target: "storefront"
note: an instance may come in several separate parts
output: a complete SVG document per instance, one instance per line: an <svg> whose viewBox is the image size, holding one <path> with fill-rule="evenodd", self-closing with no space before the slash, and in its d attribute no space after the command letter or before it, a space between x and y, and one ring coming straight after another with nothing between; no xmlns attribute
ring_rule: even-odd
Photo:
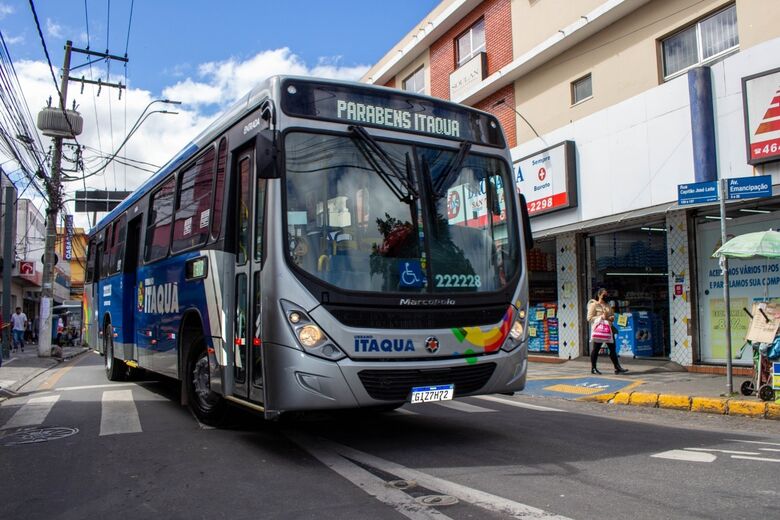
<svg viewBox="0 0 780 520"><path fill-rule="evenodd" d="M711 257L721 244L721 223L718 208L707 211L703 210L696 215L697 296L699 331L699 362L719 364L726 362L725 307L722 272L717 259ZM752 366L752 348L742 349L750 320L744 309L751 309L753 303L766 299L780 301L780 259L729 259L729 274L732 358L735 365ZM780 199L776 198L745 207L729 207L726 216L727 239L741 234L780 228Z"/></svg>
<svg viewBox="0 0 780 520"><path fill-rule="evenodd" d="M558 294L556 248L556 239L536 240L534 246L528 253L529 285L529 344L528 348L530 352L553 353L557 355L560 343L558 313Z"/></svg>
<svg viewBox="0 0 780 520"><path fill-rule="evenodd" d="M607 288L610 302L616 314L615 326L617 330L616 341L621 356L647 357L670 357L669 327L670 323L669 300L669 273L667 257L667 230L664 220L615 231L589 235L587 239L589 294L593 296L598 288Z"/></svg>

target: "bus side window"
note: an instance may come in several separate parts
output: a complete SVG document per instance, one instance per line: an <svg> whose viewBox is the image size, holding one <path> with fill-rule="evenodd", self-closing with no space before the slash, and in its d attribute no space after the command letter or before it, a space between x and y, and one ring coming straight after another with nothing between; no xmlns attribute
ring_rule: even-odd
<svg viewBox="0 0 780 520"><path fill-rule="evenodd" d="M90 283L94 281L95 273L95 245L94 241L89 241L87 248L87 256L86 265L85 282Z"/></svg>
<svg viewBox="0 0 780 520"><path fill-rule="evenodd" d="M213 147L200 156L195 163L180 174L173 234L172 251L176 252L191 248L205 243L209 233L211 196L215 162L215 152Z"/></svg>
<svg viewBox="0 0 780 520"><path fill-rule="evenodd" d="M112 226L108 226L105 235L105 241L101 248L100 269L99 273L100 279L105 279L109 274L111 242L113 235L112 230Z"/></svg>
<svg viewBox="0 0 780 520"><path fill-rule="evenodd" d="M151 196L147 230L145 234L145 249L144 258L147 263L167 256L170 243L172 218L174 198L175 178L171 177L158 191Z"/></svg>
<svg viewBox="0 0 780 520"><path fill-rule="evenodd" d="M110 254L110 265L108 269L110 275L121 271L122 261L124 250L124 246L126 230L126 215L123 214L113 227L113 231L112 244Z"/></svg>
<svg viewBox="0 0 780 520"><path fill-rule="evenodd" d="M257 183L256 197L255 226L255 260L262 260L263 256L263 232L265 204L266 183L266 179L262 179L258 178Z"/></svg>
<svg viewBox="0 0 780 520"><path fill-rule="evenodd" d="M227 140L223 137L219 144L217 158L217 163L215 172L214 195L214 200L212 206L211 229L211 237L215 240L219 238L221 229L221 223L223 211L223 206L225 186L225 176L227 156Z"/></svg>
<svg viewBox="0 0 780 520"><path fill-rule="evenodd" d="M97 244L95 248L94 261L94 281L102 280L102 262L103 242Z"/></svg>

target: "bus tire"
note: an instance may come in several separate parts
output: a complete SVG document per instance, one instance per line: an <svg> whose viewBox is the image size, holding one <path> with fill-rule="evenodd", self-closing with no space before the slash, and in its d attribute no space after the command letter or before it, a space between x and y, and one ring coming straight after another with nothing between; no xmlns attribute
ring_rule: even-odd
<svg viewBox="0 0 780 520"><path fill-rule="evenodd" d="M107 323L104 333L104 351L106 376L109 381L120 381L124 380L127 374L127 368L124 362L115 358L114 355L114 350L113 333L111 325Z"/></svg>
<svg viewBox="0 0 780 520"><path fill-rule="evenodd" d="M194 341L190 350L184 375L188 401L190 408L199 421L210 426L219 426L225 423L227 415L227 403L221 396L210 389L210 376L209 363L204 339L201 337Z"/></svg>

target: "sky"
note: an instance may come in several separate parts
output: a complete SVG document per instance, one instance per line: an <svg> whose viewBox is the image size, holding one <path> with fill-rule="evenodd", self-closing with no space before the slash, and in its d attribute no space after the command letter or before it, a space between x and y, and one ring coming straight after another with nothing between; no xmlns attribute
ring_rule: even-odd
<svg viewBox="0 0 780 520"><path fill-rule="evenodd" d="M149 114L118 157L121 161L152 170L168 161L224 109L269 75L288 73L357 80L430 12L440 0L256 0L252 1L176 0L33 0L34 6L58 82L66 40L71 40L74 47L128 57L128 63L99 61L88 66L85 55L73 53L71 76L127 84L120 100L117 89L93 87L70 82L68 93L68 108L74 100L84 120L84 130L77 140L83 146L86 171L98 169L121 142L150 102L164 98L183 102L175 107L156 102L149 110L168 110L179 114ZM0 28L31 114L34 118L50 97L58 99L29 0L0 0ZM65 199L84 188L134 190L152 173L114 161L103 173L65 186ZM89 227L85 216L76 214L76 225ZM49 146L50 138L42 137L43 146ZM6 171L14 166L4 162Z"/></svg>

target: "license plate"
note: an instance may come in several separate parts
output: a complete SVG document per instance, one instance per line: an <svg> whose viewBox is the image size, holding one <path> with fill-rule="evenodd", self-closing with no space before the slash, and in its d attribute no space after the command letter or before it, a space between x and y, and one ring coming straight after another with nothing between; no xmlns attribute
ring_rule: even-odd
<svg viewBox="0 0 780 520"><path fill-rule="evenodd" d="M412 388L411 401L412 404L419 403L452 400L454 395L454 384L448 384L446 385L441 385L425 387L416 387Z"/></svg>

